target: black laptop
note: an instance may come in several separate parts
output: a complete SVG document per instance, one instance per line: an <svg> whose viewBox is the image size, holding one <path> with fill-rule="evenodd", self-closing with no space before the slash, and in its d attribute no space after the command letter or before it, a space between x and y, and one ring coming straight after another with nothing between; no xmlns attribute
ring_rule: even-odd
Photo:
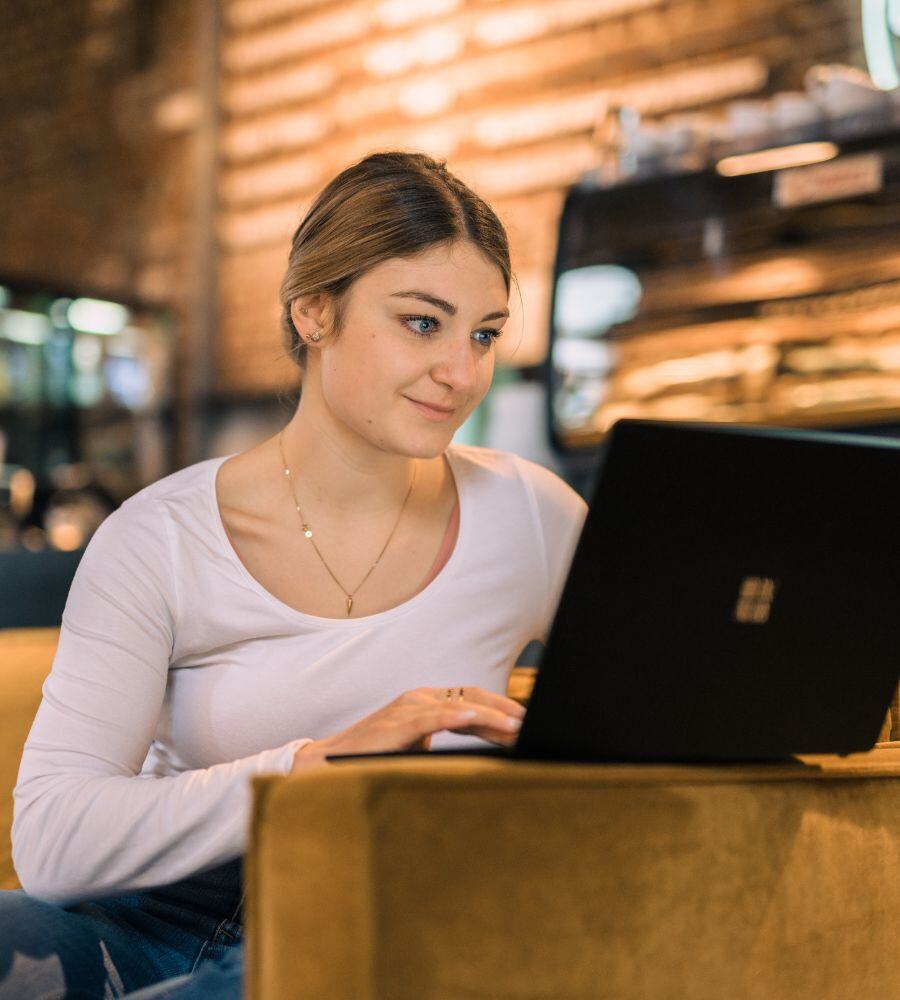
<svg viewBox="0 0 900 1000"><path fill-rule="evenodd" d="M402 752L398 755L486 754L527 759L583 761L736 761L785 759L797 754L848 753L869 749L875 743L900 675L900 442L866 436L714 424L619 420L606 438L588 512L515 747ZM330 760L399 754L334 755Z"/></svg>

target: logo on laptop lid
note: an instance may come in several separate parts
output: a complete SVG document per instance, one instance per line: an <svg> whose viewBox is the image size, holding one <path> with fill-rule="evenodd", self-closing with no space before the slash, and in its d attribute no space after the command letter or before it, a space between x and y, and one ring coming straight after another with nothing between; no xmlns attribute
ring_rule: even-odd
<svg viewBox="0 0 900 1000"><path fill-rule="evenodd" d="M733 615L734 620L741 623L765 624L769 619L777 585L777 581L771 578L750 576L743 578Z"/></svg>

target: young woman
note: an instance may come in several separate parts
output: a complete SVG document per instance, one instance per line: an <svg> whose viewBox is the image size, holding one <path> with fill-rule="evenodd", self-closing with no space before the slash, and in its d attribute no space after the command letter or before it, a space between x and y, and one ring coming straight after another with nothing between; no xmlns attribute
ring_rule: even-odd
<svg viewBox="0 0 900 1000"><path fill-rule="evenodd" d="M63 616L59 648L25 749L15 793L13 854L24 891L0 893L0 999L47 995L84 997L240 995L241 873L253 775L326 767L325 754L512 743L524 710L504 693L517 655L531 639L545 639L587 508L582 499L552 472L507 452L452 444L453 435L488 392L494 369L494 345L506 318L511 276L506 235L494 212L441 164L422 154L379 153L343 171L324 189L295 233L281 293L288 350L303 374L299 406L283 431L243 453L199 462L141 490L104 521L82 558Z"/></svg>

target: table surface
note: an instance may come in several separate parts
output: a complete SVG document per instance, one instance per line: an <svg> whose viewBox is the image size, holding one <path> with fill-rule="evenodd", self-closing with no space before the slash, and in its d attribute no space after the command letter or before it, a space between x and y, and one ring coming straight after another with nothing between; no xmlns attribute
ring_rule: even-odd
<svg viewBox="0 0 900 1000"><path fill-rule="evenodd" d="M764 763L724 763L702 764L658 763L583 763L524 761L486 756L428 756L359 758L331 762L329 767L311 771L291 778L328 774L348 770L358 777L391 776L422 777L426 776L500 778L505 782L520 780L531 783L542 778L558 781L576 780L580 783L621 784L726 783L764 781L822 780L900 777L900 741L878 744L873 750L844 757L833 755L804 755L792 761Z"/></svg>

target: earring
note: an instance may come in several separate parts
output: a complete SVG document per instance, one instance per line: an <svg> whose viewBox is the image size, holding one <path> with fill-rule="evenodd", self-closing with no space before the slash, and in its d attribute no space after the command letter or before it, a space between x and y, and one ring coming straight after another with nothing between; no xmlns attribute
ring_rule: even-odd
<svg viewBox="0 0 900 1000"><path fill-rule="evenodd" d="M319 328L310 335L310 340L316 342L320 340L321 334L321 328Z"/></svg>

